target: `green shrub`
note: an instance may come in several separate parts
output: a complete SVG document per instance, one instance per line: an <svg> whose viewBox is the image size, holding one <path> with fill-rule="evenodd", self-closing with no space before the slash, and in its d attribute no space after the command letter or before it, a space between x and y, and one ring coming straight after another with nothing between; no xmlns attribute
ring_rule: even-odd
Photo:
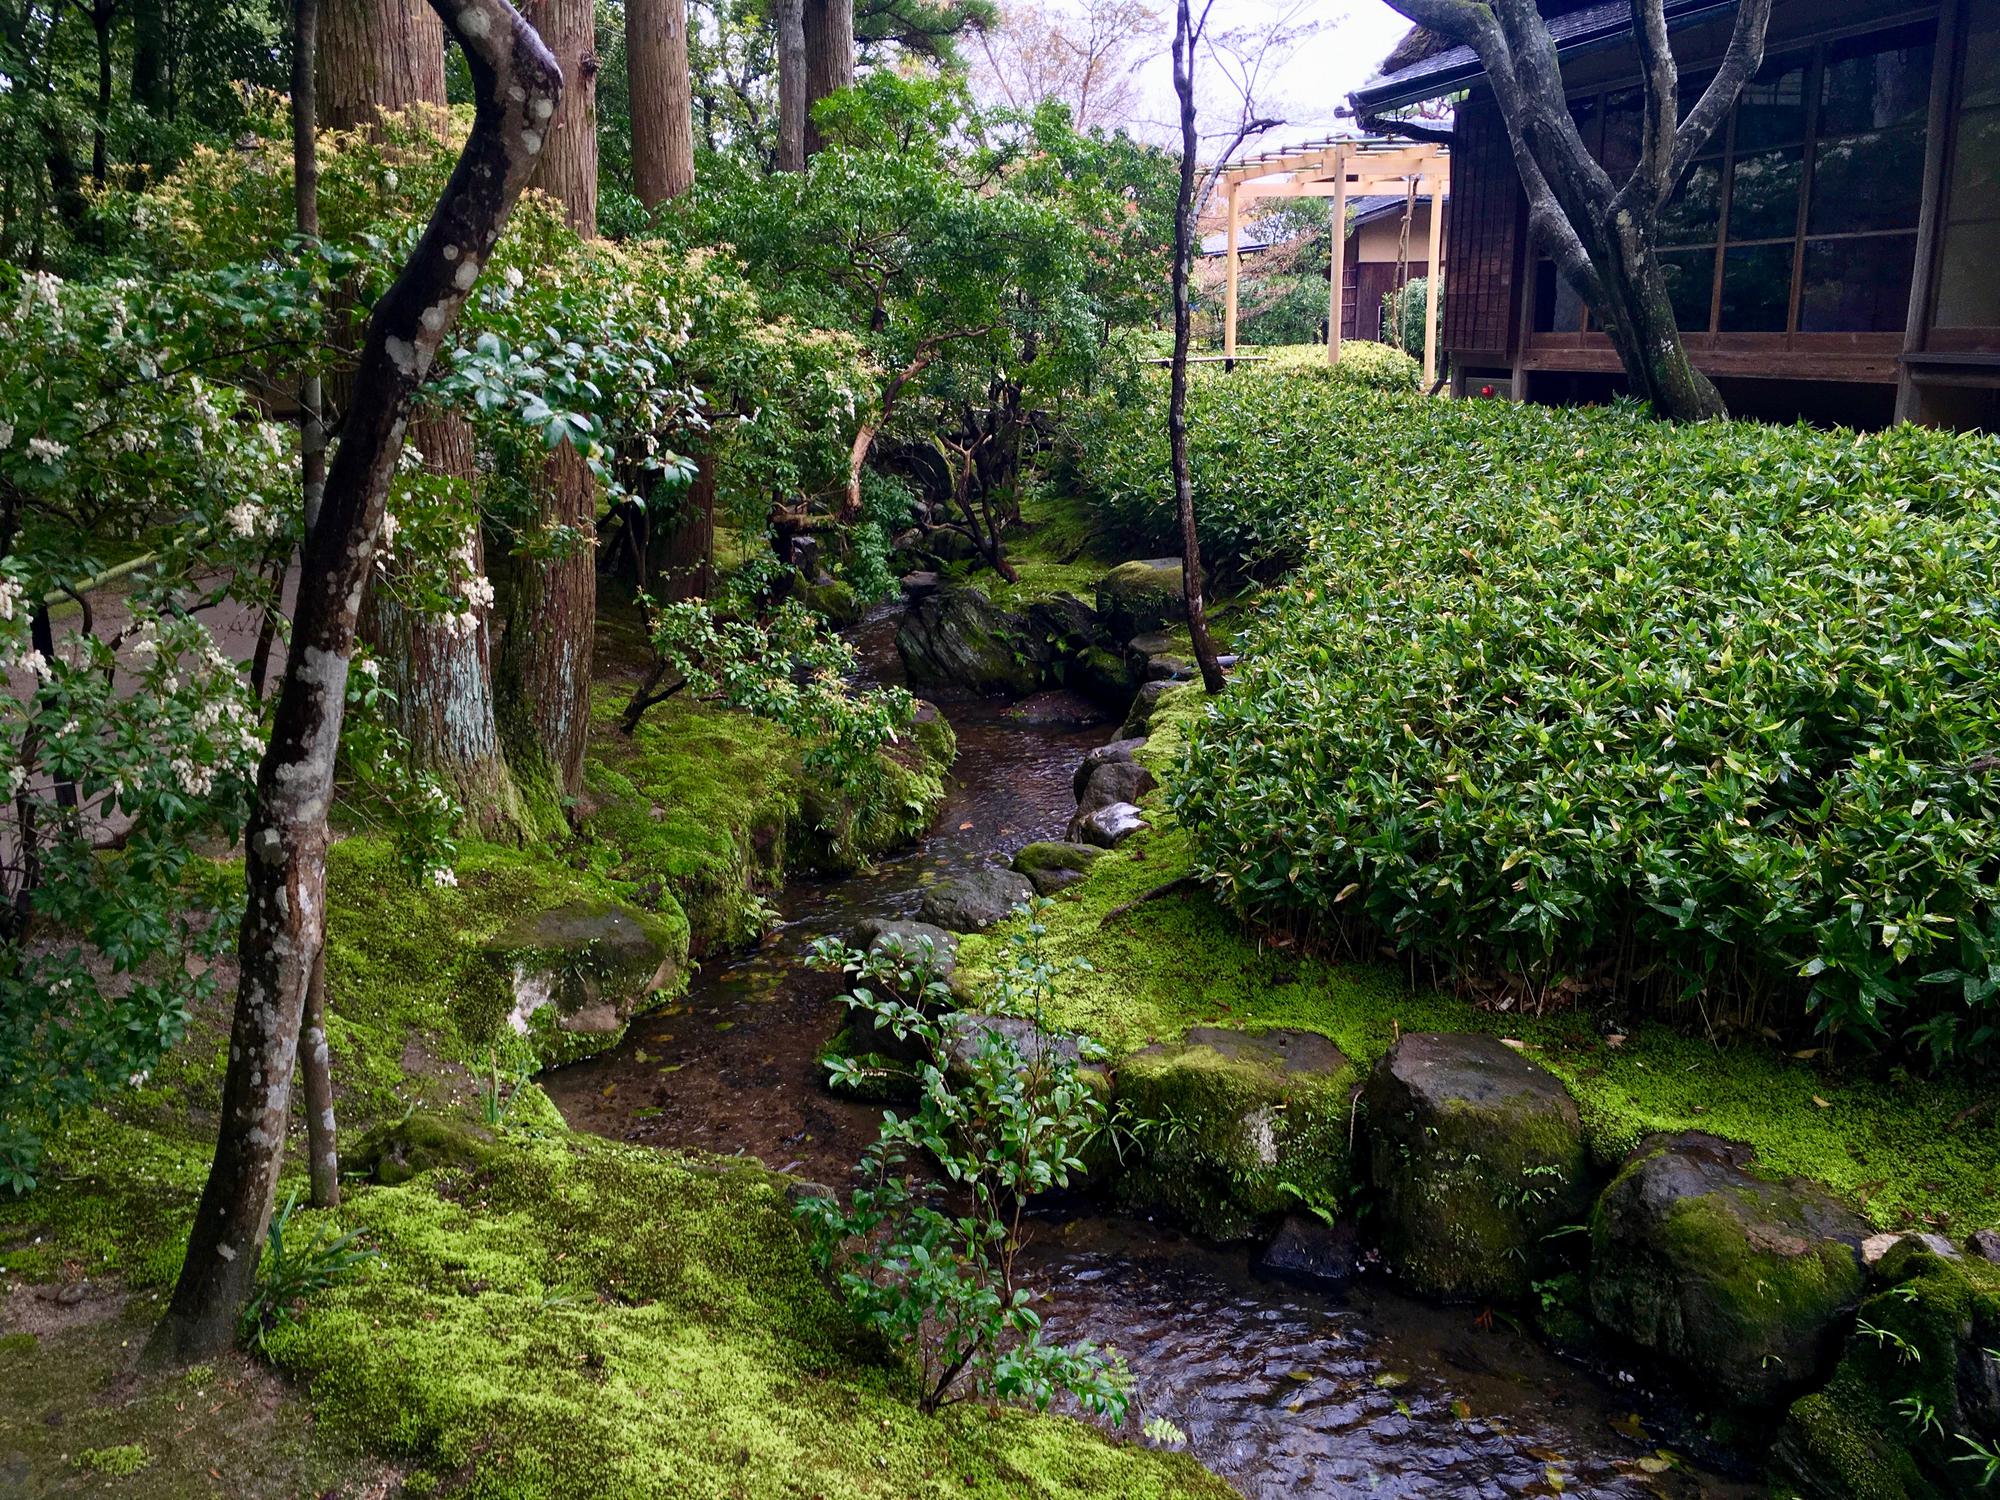
<svg viewBox="0 0 2000 1500"><path fill-rule="evenodd" d="M1314 343L1282 346L1263 351L1271 357L1263 372L1293 376L1306 375L1336 384L1393 392L1415 391L1420 383L1421 362L1387 344L1364 340L1343 340L1338 363L1328 365L1325 345Z"/></svg>
<svg viewBox="0 0 2000 1500"><path fill-rule="evenodd" d="M1403 401L1295 382L1283 398L1251 380L1194 423L1210 534L1236 529L1308 561L1263 612L1238 685L1194 736L1175 795L1208 879L1241 911L1360 926L1447 968L1508 982L1530 1001L1598 986L1647 1002L1700 1002L1707 1017L1899 1038L1941 1059L1993 1051L2000 1003L2000 599L2000 443L1906 427L1874 436L1729 422L1669 428L1629 408L1576 412L1487 403Z"/></svg>

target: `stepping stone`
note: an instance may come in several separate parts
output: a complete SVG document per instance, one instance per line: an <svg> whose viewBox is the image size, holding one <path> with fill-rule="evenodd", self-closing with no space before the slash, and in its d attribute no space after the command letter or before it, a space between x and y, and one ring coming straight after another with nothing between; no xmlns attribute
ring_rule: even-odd
<svg viewBox="0 0 2000 1500"><path fill-rule="evenodd" d="M1011 870L990 866L938 882L926 890L919 906L919 919L935 926L959 933L982 931L1009 917L1015 907L1025 904L1034 894L1033 884L1024 876Z"/></svg>

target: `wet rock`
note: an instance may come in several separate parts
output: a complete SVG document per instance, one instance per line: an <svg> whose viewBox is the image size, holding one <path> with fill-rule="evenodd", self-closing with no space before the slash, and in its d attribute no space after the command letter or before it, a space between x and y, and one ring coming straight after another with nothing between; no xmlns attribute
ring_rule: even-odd
<svg viewBox="0 0 2000 1500"><path fill-rule="evenodd" d="M414 1113L401 1121L377 1126L343 1151L342 1172L360 1175L379 1186L394 1187L422 1173L441 1168L477 1169L490 1161L497 1144L494 1133L461 1117Z"/></svg>
<svg viewBox="0 0 2000 1500"><path fill-rule="evenodd" d="M1006 710L1005 717L1031 726L1075 728L1103 722L1107 716L1098 702L1080 693L1066 689L1051 689L1032 694Z"/></svg>
<svg viewBox="0 0 2000 1500"><path fill-rule="evenodd" d="M1127 643L1127 651L1141 662L1157 656L1168 655L1173 652L1175 644L1171 637L1163 632L1146 632L1132 637Z"/></svg>
<svg viewBox="0 0 2000 1500"><path fill-rule="evenodd" d="M1114 641L1100 616L1089 604L1066 591L1031 599L1026 606L1026 616L1033 634L1049 643L1055 656L1062 656L1088 646L1109 647Z"/></svg>
<svg viewBox="0 0 2000 1500"><path fill-rule="evenodd" d="M1318 1218L1296 1213L1285 1216L1277 1233L1261 1254L1256 1266L1264 1273L1324 1287L1342 1287L1355 1276L1361 1261L1361 1247L1358 1233L1350 1222L1341 1219L1329 1224Z"/></svg>
<svg viewBox="0 0 2000 1500"><path fill-rule="evenodd" d="M865 608L851 585L822 572L808 580L803 572L793 591L793 597L837 627L853 623L863 614Z"/></svg>
<svg viewBox="0 0 2000 1500"><path fill-rule="evenodd" d="M1028 879L1015 871L988 866L942 881L926 889L920 904L919 917L924 921L955 932L981 932L1008 917L1014 908L1028 901L1035 891Z"/></svg>
<svg viewBox="0 0 2000 1500"><path fill-rule="evenodd" d="M1165 1209L1211 1239L1239 1239L1254 1233L1261 1220L1301 1204L1333 1210L1343 1201L1350 1178L1347 1124L1355 1070L1336 1045L1316 1033L1284 1030L1253 1034L1220 1027L1197 1027L1180 1044L1150 1046L1125 1059L1117 1069L1118 1097L1136 1119L1155 1123L1138 1130L1140 1157L1129 1161L1117 1193L1128 1204Z"/></svg>
<svg viewBox="0 0 2000 1500"><path fill-rule="evenodd" d="M1374 1067L1363 1093L1369 1143L1369 1171L1379 1207L1379 1233L1386 1260L1405 1283L1422 1294L1452 1298L1524 1298L1548 1260L1547 1235L1580 1220L1590 1200L1585 1149L1577 1107L1556 1077L1485 1034L1414 1033L1401 1038Z"/></svg>
<svg viewBox="0 0 2000 1500"><path fill-rule="evenodd" d="M1081 819L1072 830L1082 841L1105 848L1115 848L1134 834L1150 826L1139 808L1128 802L1116 802L1096 810Z"/></svg>
<svg viewBox="0 0 2000 1500"><path fill-rule="evenodd" d="M1071 842L1041 841L1024 846L1015 856L1012 868L1027 878L1038 893L1046 896L1082 880L1088 869L1106 851L1091 845Z"/></svg>
<svg viewBox="0 0 2000 1500"><path fill-rule="evenodd" d="M553 1019L553 1031L579 1040L543 1048L544 1062L571 1060L615 1040L654 993L677 982L686 958L686 931L660 917L606 901L580 901L521 917L483 946L489 962L502 973L513 998L507 1022L517 1033L529 1034L539 1016Z"/></svg>
<svg viewBox="0 0 2000 1500"><path fill-rule="evenodd" d="M1147 660L1143 674L1148 681L1180 682L1193 680L1197 674L1194 664L1179 657L1168 655L1159 655Z"/></svg>
<svg viewBox="0 0 2000 1500"><path fill-rule="evenodd" d="M940 574L931 570L915 570L904 575L900 581L904 595L912 601L926 597L937 592L940 586Z"/></svg>
<svg viewBox="0 0 2000 1500"><path fill-rule="evenodd" d="M1923 1245L1925 1249L1945 1259L1959 1259L1959 1252L1945 1236L1930 1233L1886 1232L1869 1236L1861 1243L1860 1252L1864 1267L1871 1270L1877 1267L1892 1250L1906 1239L1914 1240Z"/></svg>
<svg viewBox="0 0 2000 1500"><path fill-rule="evenodd" d="M925 958L925 942L929 944L928 963L937 978L946 978L955 966L959 936L941 927L923 921L870 918L858 923L848 938L849 946L871 953L896 948L904 955L913 969Z"/></svg>
<svg viewBox="0 0 2000 1500"><path fill-rule="evenodd" d="M2000 1264L2000 1230L1987 1228L1975 1231L1970 1237L1968 1247L1971 1254L1991 1263Z"/></svg>
<svg viewBox="0 0 2000 1500"><path fill-rule="evenodd" d="M1124 640L1184 616L1186 611L1181 559L1175 558L1127 561L1098 581L1096 589L1096 611L1116 639Z"/></svg>
<svg viewBox="0 0 2000 1500"><path fill-rule="evenodd" d="M1072 837L1088 816L1104 808L1120 803L1136 803L1156 786L1156 782L1150 770L1135 761L1104 760L1094 766L1079 797L1077 814L1072 822Z"/></svg>
<svg viewBox="0 0 2000 1500"><path fill-rule="evenodd" d="M1150 733L1153 716L1161 699L1174 684L1162 681L1149 681L1139 687L1119 731L1119 739L1138 738L1142 740Z"/></svg>
<svg viewBox="0 0 2000 1500"><path fill-rule="evenodd" d="M1601 1197L1591 1218L1591 1306L1599 1324L1677 1363L1723 1399L1746 1404L1767 1403L1811 1385L1830 1363L1838 1333L1863 1293L1860 1247L1872 1232L1866 1222L1815 1184L1758 1175L1752 1148L1702 1133L1654 1136L1642 1143Z"/></svg>
<svg viewBox="0 0 2000 1500"><path fill-rule="evenodd" d="M1080 800L1096 768L1106 763L1132 761L1135 752L1144 748L1146 744L1145 736L1121 738L1091 749L1082 759L1073 777L1073 795Z"/></svg>
<svg viewBox="0 0 2000 1500"><path fill-rule="evenodd" d="M1101 646L1089 646L1071 658L1065 678L1080 690L1117 711L1128 703L1140 680L1135 668L1121 654Z"/></svg>
<svg viewBox="0 0 2000 1500"><path fill-rule="evenodd" d="M945 1049L948 1071L965 1071L989 1044L989 1035L1014 1048L1015 1055L1025 1064L1034 1065L1049 1059L1073 1063L1082 1060L1078 1043L1071 1037L1043 1032L1024 1017L986 1015L960 1011L945 1021Z"/></svg>
<svg viewBox="0 0 2000 1500"><path fill-rule="evenodd" d="M1020 696L1032 692L1040 682L1048 653L1045 645L1033 636L1025 617L996 606L978 587L958 584L916 600L904 614L897 631L896 642L911 684L949 686L976 692Z"/></svg>

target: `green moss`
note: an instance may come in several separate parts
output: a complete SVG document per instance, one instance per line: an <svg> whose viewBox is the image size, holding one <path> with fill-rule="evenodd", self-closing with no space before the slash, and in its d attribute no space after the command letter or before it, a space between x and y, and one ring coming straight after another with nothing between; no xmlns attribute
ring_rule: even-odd
<svg viewBox="0 0 2000 1500"><path fill-rule="evenodd" d="M85 1449L78 1453L74 1461L76 1468L118 1478L130 1477L147 1468L152 1460L142 1443L129 1443L101 1448Z"/></svg>

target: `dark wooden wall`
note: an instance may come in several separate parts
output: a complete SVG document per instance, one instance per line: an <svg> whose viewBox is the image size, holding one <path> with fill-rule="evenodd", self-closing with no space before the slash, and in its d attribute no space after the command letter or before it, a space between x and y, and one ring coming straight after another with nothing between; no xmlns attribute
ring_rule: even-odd
<svg viewBox="0 0 2000 1500"><path fill-rule="evenodd" d="M1464 101L1457 110L1452 147L1452 178L1445 231L1447 250L1441 337L1442 348L1459 355L1478 354L1496 358L1512 356L1518 322L1519 241L1524 229L1524 205L1505 129L1496 106L1487 97Z"/></svg>
<svg viewBox="0 0 2000 1500"><path fill-rule="evenodd" d="M1397 268L1396 262L1357 262L1350 260L1345 264L1342 327L1342 338L1376 341L1382 338L1382 297L1394 288ZM1423 278L1428 274L1427 262L1413 259L1406 268L1409 279Z"/></svg>

